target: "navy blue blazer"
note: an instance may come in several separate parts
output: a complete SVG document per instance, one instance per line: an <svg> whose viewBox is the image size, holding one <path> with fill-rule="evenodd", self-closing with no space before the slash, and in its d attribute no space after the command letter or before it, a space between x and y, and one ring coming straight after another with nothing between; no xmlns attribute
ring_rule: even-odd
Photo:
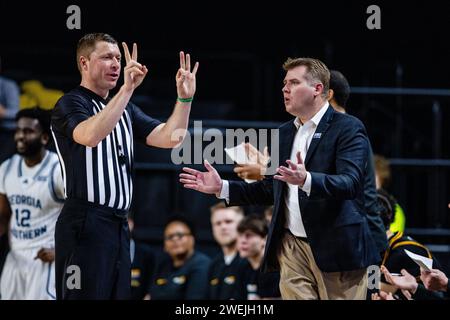
<svg viewBox="0 0 450 320"><path fill-rule="evenodd" d="M316 130L304 160L306 169L311 175L311 190L309 198L299 187L299 204L306 233L317 265L324 272L340 272L361 269L378 262L380 258L369 230L365 211L363 186L368 154L368 139L364 125L356 118L350 115L338 113L330 106L322 118ZM264 180L249 184L239 181L230 181L229 205L247 205L251 204L274 205L273 217L269 230L262 267L262 271L274 271L279 269L277 254L285 229L284 199L288 185L267 175ZM280 164L286 165L285 161L290 158L293 141L297 130L292 120L279 127L279 154ZM317 133L321 133L319 138Z"/></svg>

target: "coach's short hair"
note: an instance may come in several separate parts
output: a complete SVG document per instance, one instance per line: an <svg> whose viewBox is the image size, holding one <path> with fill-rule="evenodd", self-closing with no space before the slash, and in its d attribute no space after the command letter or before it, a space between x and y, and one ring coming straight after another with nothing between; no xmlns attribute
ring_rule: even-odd
<svg viewBox="0 0 450 320"><path fill-rule="evenodd" d="M84 56L89 58L91 53L95 50L96 43L102 41L114 44L117 44L117 41L113 37L108 34L104 33L89 33L84 36L78 41L76 58L77 60L77 67L81 74L80 56Z"/></svg>
<svg viewBox="0 0 450 320"><path fill-rule="evenodd" d="M307 70L305 76L309 84L319 83L323 83L323 91L322 96L325 97L327 96L329 88L330 76L330 72L327 66L321 61L317 59L311 58L289 58L284 62L283 67L284 71L288 71L295 68L299 66L305 66Z"/></svg>

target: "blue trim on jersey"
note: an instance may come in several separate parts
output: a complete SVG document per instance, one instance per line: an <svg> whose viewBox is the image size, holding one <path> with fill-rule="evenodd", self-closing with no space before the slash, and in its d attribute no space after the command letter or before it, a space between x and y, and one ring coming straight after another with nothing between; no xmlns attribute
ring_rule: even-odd
<svg viewBox="0 0 450 320"><path fill-rule="evenodd" d="M51 274L51 267L53 263L52 261L50 264L49 262L48 273L47 279L46 290L47 294L53 299L56 300L56 298L50 291L50 287L49 289L50 284Z"/></svg>
<svg viewBox="0 0 450 320"><path fill-rule="evenodd" d="M6 166L5 175L4 173L3 180L3 186L5 187L6 178L9 172L13 162L13 158L7 159L8 163ZM5 192L6 194L6 189Z"/></svg>
<svg viewBox="0 0 450 320"><path fill-rule="evenodd" d="M22 166L23 158L21 157L19 158L18 169L18 177L22 177Z"/></svg>
<svg viewBox="0 0 450 320"><path fill-rule="evenodd" d="M57 163L56 161L50 172L50 177L48 182L48 186L50 191L50 194L53 200L58 203L64 203L64 199L59 198L56 193L54 185L53 176L54 178L54 170L55 170L57 165L59 165L58 161Z"/></svg>
<svg viewBox="0 0 450 320"><path fill-rule="evenodd" d="M48 164L50 160L50 152L48 151L46 151L46 155L43 160L43 163L40 168L36 173L33 178L34 179L36 179L43 170L44 169L45 169Z"/></svg>

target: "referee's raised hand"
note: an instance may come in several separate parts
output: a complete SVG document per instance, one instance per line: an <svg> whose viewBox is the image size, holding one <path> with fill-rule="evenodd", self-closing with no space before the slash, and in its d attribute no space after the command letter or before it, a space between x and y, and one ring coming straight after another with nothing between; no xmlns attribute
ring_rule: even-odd
<svg viewBox="0 0 450 320"><path fill-rule="evenodd" d="M177 93L179 98L188 99L192 98L194 96L196 89L196 74L199 66L199 62L196 62L191 73L191 66L190 55L188 54L185 55L182 50L180 53L180 67L176 75Z"/></svg>
<svg viewBox="0 0 450 320"><path fill-rule="evenodd" d="M126 64L124 71L124 85L126 89L132 91L136 89L142 82L146 75L148 71L145 65L141 65L141 64L137 62L137 55L138 57L137 49L137 45L135 42L133 45L133 50L131 56L127 44L124 42L122 42Z"/></svg>

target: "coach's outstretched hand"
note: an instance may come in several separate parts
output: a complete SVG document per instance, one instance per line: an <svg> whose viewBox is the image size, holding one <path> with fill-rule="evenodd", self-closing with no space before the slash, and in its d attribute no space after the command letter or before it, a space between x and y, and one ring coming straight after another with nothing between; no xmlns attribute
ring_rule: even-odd
<svg viewBox="0 0 450 320"><path fill-rule="evenodd" d="M176 75L176 79L177 93L179 98L186 99L192 98L194 96L196 89L196 75L199 65L197 61L191 73L191 66L190 55L188 54L185 55L182 50L180 53L180 67Z"/></svg>
<svg viewBox="0 0 450 320"><path fill-rule="evenodd" d="M218 173L211 165L206 159L204 163L207 172L201 172L191 168L186 167L182 168L185 173L180 173L180 182L183 183L184 187L190 189L196 190L208 194L216 194L217 197L220 194L222 186L222 179Z"/></svg>
<svg viewBox="0 0 450 320"><path fill-rule="evenodd" d="M148 70L145 65L141 65L141 64L137 62L138 51L137 50L137 45L135 42L133 45L133 50L131 56L127 44L124 42L122 42L126 64L124 71L124 85L126 89L130 91L134 91L142 82L147 74Z"/></svg>

